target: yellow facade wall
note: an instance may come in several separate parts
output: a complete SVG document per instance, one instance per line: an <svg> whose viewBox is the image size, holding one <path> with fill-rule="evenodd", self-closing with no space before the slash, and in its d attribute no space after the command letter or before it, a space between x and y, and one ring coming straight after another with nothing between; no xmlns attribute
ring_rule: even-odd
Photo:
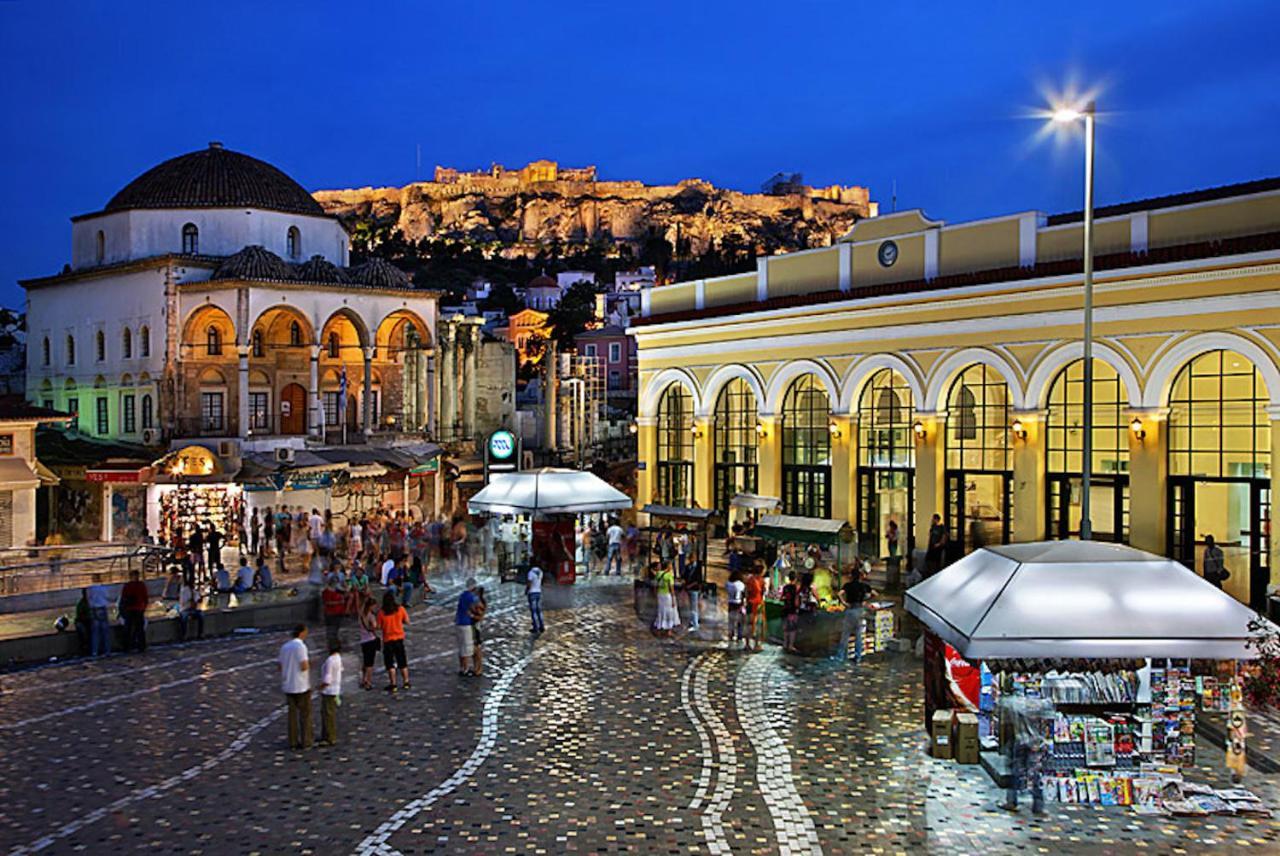
<svg viewBox="0 0 1280 856"><path fill-rule="evenodd" d="M839 255L836 247L821 250L771 257L768 263L768 297L788 296L836 289L838 285L838 274Z"/></svg>
<svg viewBox="0 0 1280 856"><path fill-rule="evenodd" d="M654 315L695 309L695 284L691 282L686 282L657 287L651 290L651 311Z"/></svg>
<svg viewBox="0 0 1280 856"><path fill-rule="evenodd" d="M1226 203L1195 206L1163 212L1154 211L1149 215L1148 242L1151 247L1175 245L1208 239L1253 234L1280 229L1280 197L1269 196L1259 198L1236 200Z"/></svg>
<svg viewBox="0 0 1280 856"><path fill-rule="evenodd" d="M708 279L705 283L704 296L705 306L710 307L731 305L755 301L757 294L757 273L751 272L746 274Z"/></svg>
<svg viewBox="0 0 1280 856"><path fill-rule="evenodd" d="M1083 254L1083 226L1081 222L1067 226L1048 227L1038 230L1036 262L1048 262L1074 258L1079 259ZM1120 252L1129 252L1132 246L1131 225L1129 217L1095 220L1094 240L1095 256Z"/></svg>
<svg viewBox="0 0 1280 856"><path fill-rule="evenodd" d="M1017 266L1020 259L1019 222L1016 218L967 225L940 230L938 272L942 276L988 269Z"/></svg>
<svg viewBox="0 0 1280 856"><path fill-rule="evenodd" d="M894 239L898 249L898 259L893 266L886 268L880 265L878 258L879 244L858 244L853 247L853 287L891 282L908 281L923 279L925 254L923 235Z"/></svg>
<svg viewBox="0 0 1280 856"><path fill-rule="evenodd" d="M876 241L922 231L926 229L936 227L938 223L929 221L919 209L913 209L858 221L845 240L855 242Z"/></svg>

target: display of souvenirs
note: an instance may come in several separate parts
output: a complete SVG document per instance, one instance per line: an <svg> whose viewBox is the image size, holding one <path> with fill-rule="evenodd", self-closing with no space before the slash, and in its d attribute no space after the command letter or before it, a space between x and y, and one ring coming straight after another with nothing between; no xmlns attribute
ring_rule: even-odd
<svg viewBox="0 0 1280 856"><path fill-rule="evenodd" d="M1046 802L1081 803L1131 807L1136 813L1199 816L1211 814L1236 814L1269 817L1272 813L1255 794L1242 788L1216 790L1204 784L1185 781L1175 767L1162 769L1112 773L1081 769L1047 774L1041 782Z"/></svg>
<svg viewBox="0 0 1280 856"><path fill-rule="evenodd" d="M1152 752L1158 757L1184 767L1194 766L1195 761L1195 713L1197 700L1196 685L1187 668L1170 665L1162 668L1153 665L1151 672L1152 705L1151 710L1152 736Z"/></svg>
<svg viewBox="0 0 1280 856"><path fill-rule="evenodd" d="M178 533L188 534L196 524L211 524L222 534L227 545L232 546L238 544L239 521L244 517L244 497L238 490L234 492L225 485L183 485L171 491L161 493L159 499L160 537L163 543L171 544Z"/></svg>
<svg viewBox="0 0 1280 856"><path fill-rule="evenodd" d="M875 602L869 604L869 614L865 623L864 646L864 653L873 653L886 650L890 639L895 638L895 620L891 602Z"/></svg>

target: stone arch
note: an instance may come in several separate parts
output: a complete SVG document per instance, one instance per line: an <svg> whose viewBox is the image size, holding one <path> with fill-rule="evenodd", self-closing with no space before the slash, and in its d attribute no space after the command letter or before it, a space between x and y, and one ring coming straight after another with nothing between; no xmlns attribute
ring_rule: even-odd
<svg viewBox="0 0 1280 856"><path fill-rule="evenodd" d="M827 392L831 411L837 413L841 402L839 383L827 366L812 360L802 359L787 363L777 370L770 379L765 407L761 409L762 414L779 414L784 396L794 380L806 374L814 374Z"/></svg>
<svg viewBox="0 0 1280 856"><path fill-rule="evenodd" d="M1043 409L1048 406L1049 395L1054 381L1064 369L1083 358L1083 341L1073 341L1060 346L1039 358L1026 385L1025 398L1019 405L1020 409ZM1141 407L1142 384L1137 374L1122 353L1107 343L1095 341L1093 345L1093 358L1106 363L1117 372L1125 389L1131 407Z"/></svg>
<svg viewBox="0 0 1280 856"><path fill-rule="evenodd" d="M763 408L766 398L766 387L756 371L744 365L735 363L721 366L711 373L705 382L702 397L701 406L696 412L699 417L709 416L715 408L721 391L732 379L742 379L748 386L755 397L758 412Z"/></svg>
<svg viewBox="0 0 1280 856"><path fill-rule="evenodd" d="M218 369L213 367L208 367L201 371L198 377L198 383L202 386L227 386L226 376Z"/></svg>
<svg viewBox="0 0 1280 856"><path fill-rule="evenodd" d="M251 326L251 331L262 331L265 355L269 356L272 348L293 347L305 347L317 344L316 334L312 323L302 311L296 307L286 304L278 304L261 311ZM300 326L302 342L300 346L293 346L290 334L290 325L295 322Z"/></svg>
<svg viewBox="0 0 1280 856"><path fill-rule="evenodd" d="M685 369L667 368L658 373L646 386L641 396L638 413L642 417L655 417L664 391L672 383L681 383L688 389L693 399L695 413L704 413L701 392L695 377Z"/></svg>
<svg viewBox="0 0 1280 856"><path fill-rule="evenodd" d="M356 360L358 355L354 349L368 347L371 343L368 328L363 318L354 310L348 307L343 307L332 312L322 325L319 343L327 348L330 333L337 332L341 336L342 356L352 361ZM349 355L347 349L352 349Z"/></svg>
<svg viewBox="0 0 1280 856"><path fill-rule="evenodd" d="M930 375L921 409L929 414L944 408L952 383L963 370L974 364L983 364L996 371L1004 380L1010 391L1010 401L1015 408L1024 409L1025 399L1020 374L1004 356L985 348L972 347L953 352L934 368Z"/></svg>
<svg viewBox="0 0 1280 856"><path fill-rule="evenodd" d="M1191 335L1167 347L1148 372L1142 396L1142 405L1145 410L1166 407L1173 382L1181 368L1193 358L1208 351L1219 350L1233 351L1250 360L1259 371L1266 386L1271 408L1280 408L1280 367L1272 353L1253 340L1237 333L1222 331L1216 331Z"/></svg>
<svg viewBox="0 0 1280 856"><path fill-rule="evenodd" d="M207 345L208 330L212 328L218 330L222 353L214 356L223 356L234 353L233 343L237 341L237 333L233 319L222 307L211 303L204 303L187 315L179 345L184 357L195 359L208 358Z"/></svg>
<svg viewBox="0 0 1280 856"><path fill-rule="evenodd" d="M866 383L880 370L886 368L892 369L902 376L911 390L913 402L919 404L925 400L924 389L924 382L917 368L905 359L896 355L887 353L870 355L855 363L847 370L841 385L840 412L851 413L857 410L859 398Z"/></svg>
<svg viewBox="0 0 1280 856"><path fill-rule="evenodd" d="M374 345L378 348L380 360L393 360L398 336L402 345L406 322L412 322L419 337L420 346L425 348L433 346L434 338L433 332L421 315L414 311L405 307L401 307L386 313L375 327Z"/></svg>

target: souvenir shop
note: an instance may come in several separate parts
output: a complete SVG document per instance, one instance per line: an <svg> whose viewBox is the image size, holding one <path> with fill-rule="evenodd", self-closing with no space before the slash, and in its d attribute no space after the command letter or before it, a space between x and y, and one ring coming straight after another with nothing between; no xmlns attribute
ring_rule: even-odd
<svg viewBox="0 0 1280 856"><path fill-rule="evenodd" d="M147 525L159 543L176 546L179 538L185 538L196 524L211 525L223 534L225 546L238 546L240 525L246 513L244 493L240 484L235 483L223 472L220 461L210 450L198 445L192 445L172 452L156 463L154 481L147 489Z"/></svg>
<svg viewBox="0 0 1280 856"><path fill-rule="evenodd" d="M1185 815L1264 812L1262 804L1244 788L1216 789L1189 776L1197 761L1196 719L1201 716L1224 717L1228 735L1225 761L1232 774L1244 775L1241 663L1257 656L1249 644L1251 611L1178 563L1122 545L1063 541L1000 546L979 550L907 591L907 610L925 624L925 705L933 755L969 764L981 764L1001 788L1033 767L1039 775L1045 801L1127 806L1140 813Z"/></svg>
<svg viewBox="0 0 1280 856"><path fill-rule="evenodd" d="M765 614L769 642L783 642L783 588L792 572L805 594L805 607L801 610L796 642L797 653L808 656L832 656L841 640L844 608L838 597L840 588L857 562L856 534L845 521L772 514L761 516L756 523L752 534L768 545L767 554L775 557L766 572ZM865 655L885 651L890 640L895 637L896 622L891 599L864 602L863 649Z"/></svg>

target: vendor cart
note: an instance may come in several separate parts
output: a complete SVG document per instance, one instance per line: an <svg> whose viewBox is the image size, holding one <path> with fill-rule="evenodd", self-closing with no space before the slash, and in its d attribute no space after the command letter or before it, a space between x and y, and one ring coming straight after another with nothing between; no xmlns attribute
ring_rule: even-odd
<svg viewBox="0 0 1280 856"><path fill-rule="evenodd" d="M705 576L707 565L707 541L721 518L715 510L649 504L641 510L648 515L649 524L640 529L639 560L635 565L635 604L637 615L646 622L651 622L656 614L656 595L654 584L653 565L671 562L677 581L683 581L685 576L679 548L679 540L685 540L688 546L682 555L697 561L699 570L696 584L700 592L706 589Z"/></svg>

